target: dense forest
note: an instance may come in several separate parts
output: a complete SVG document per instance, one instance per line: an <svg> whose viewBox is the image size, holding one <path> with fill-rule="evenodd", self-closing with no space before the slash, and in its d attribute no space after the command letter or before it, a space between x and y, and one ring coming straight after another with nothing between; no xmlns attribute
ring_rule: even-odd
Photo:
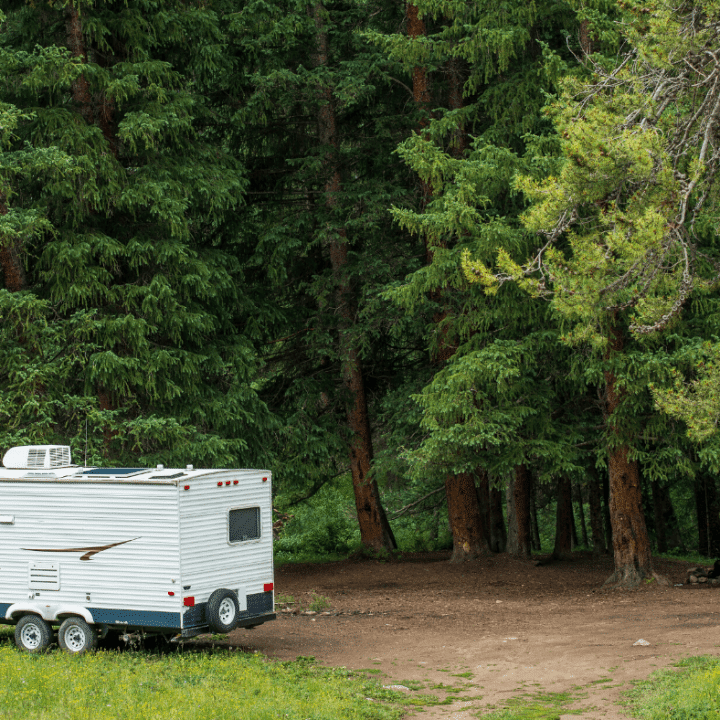
<svg viewBox="0 0 720 720"><path fill-rule="evenodd" d="M718 218L720 210L720 0L676 0L418 0L413 4L383 0L73 0L41 2L4 0L0 16L0 446L65 443L89 463L271 468L277 510L297 531L279 544L289 550L305 542L335 553L359 546L376 553L451 547L454 562L504 550L524 557L540 550L551 512L553 558L562 558L578 545L615 556L614 583L632 586L653 576L651 552L692 550L720 556L720 338Z"/></svg>

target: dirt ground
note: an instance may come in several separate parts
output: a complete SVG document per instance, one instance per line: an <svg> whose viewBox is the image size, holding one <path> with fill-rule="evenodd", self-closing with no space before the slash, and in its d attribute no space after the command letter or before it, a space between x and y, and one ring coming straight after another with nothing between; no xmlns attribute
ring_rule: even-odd
<svg viewBox="0 0 720 720"><path fill-rule="evenodd" d="M251 630L235 630L229 641L282 660L313 655L320 664L379 670L383 685L403 685L408 681L423 682L427 691L446 698L447 692L429 689L433 685L465 685L464 700L408 713L407 717L463 720L476 717L477 711L528 691L575 692L580 697L571 708L587 708L582 718L612 720L629 717L618 702L632 680L646 678L651 672L692 654L718 655L720 644L720 586L659 586L654 582L634 591L602 590L602 582L613 572L610 558L594 564L589 554L541 567L503 554L461 565L447 563L448 553L412 554L398 562L348 561L319 565L284 565L275 571L276 602L290 595L301 607L307 607L315 594L329 598L328 614L307 615L278 612L278 620ZM655 560L655 570L668 576L672 584L683 582L689 563ZM633 646L639 638L651 643L647 646Z"/></svg>

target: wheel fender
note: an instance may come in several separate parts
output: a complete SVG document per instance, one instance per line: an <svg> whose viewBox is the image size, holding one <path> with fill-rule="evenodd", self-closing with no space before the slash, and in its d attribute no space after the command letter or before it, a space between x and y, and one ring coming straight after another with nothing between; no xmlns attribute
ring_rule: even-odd
<svg viewBox="0 0 720 720"><path fill-rule="evenodd" d="M21 615L30 613L38 615L47 621L53 621L57 620L59 616L81 616L88 624L95 624L92 615L84 606L72 604L64 604L52 605L30 602L23 602L13 604L8 608L5 615L5 619L11 620L16 619Z"/></svg>

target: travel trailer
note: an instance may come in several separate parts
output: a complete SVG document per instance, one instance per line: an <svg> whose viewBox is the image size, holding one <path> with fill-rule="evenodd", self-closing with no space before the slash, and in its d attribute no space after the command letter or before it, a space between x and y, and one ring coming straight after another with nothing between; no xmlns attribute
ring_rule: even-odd
<svg viewBox="0 0 720 720"><path fill-rule="evenodd" d="M118 631L127 638L137 634L161 634L176 640L208 632L226 633L238 627L253 627L275 618L271 502L271 472L264 470L171 468L119 468L81 467L72 465L69 446L25 446L8 449L0 469L0 623L15 625L15 640L19 648L29 652L43 652L55 639L63 649L76 655L90 650L109 632Z"/></svg>

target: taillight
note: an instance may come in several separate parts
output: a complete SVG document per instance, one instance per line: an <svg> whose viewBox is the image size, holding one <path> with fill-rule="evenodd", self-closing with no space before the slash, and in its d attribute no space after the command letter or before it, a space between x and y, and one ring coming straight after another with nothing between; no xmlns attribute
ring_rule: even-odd
<svg viewBox="0 0 720 720"><path fill-rule="evenodd" d="M194 596L188 596L190 597L185 597L183 600L183 605L189 607L194 607L195 605L195 600Z"/></svg>
<svg viewBox="0 0 720 720"><path fill-rule="evenodd" d="M274 585L274 583L265 583L263 587L265 592L269 592L273 591Z"/></svg>

